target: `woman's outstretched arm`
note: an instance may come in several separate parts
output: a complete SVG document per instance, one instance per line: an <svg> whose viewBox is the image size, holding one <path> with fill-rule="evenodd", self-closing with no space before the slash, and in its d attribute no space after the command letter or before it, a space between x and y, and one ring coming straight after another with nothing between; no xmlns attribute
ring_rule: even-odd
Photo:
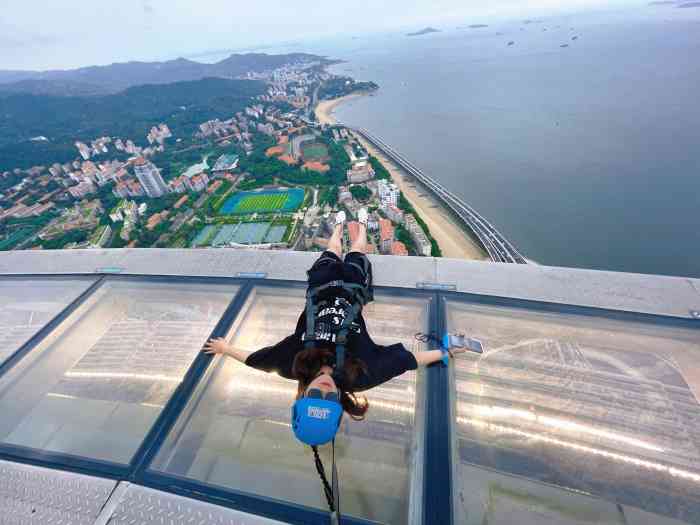
<svg viewBox="0 0 700 525"><path fill-rule="evenodd" d="M442 350L430 350L426 351L420 351L414 354L414 355L419 366L424 365L426 366L441 360L443 355ZM451 351L452 356L463 353L466 351L464 348L453 348L449 350Z"/></svg>
<svg viewBox="0 0 700 525"><path fill-rule="evenodd" d="M222 338L211 338L205 345L203 349L204 353L211 355L217 355L219 354L231 357L244 364L249 353L241 349L236 348L226 342L226 340Z"/></svg>

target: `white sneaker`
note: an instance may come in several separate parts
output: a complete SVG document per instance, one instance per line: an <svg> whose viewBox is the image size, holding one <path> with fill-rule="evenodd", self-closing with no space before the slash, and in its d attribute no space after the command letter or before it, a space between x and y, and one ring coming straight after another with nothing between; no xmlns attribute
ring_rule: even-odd
<svg viewBox="0 0 700 525"><path fill-rule="evenodd" d="M358 222L366 226L367 226L368 218L368 213L366 208L360 208L358 212Z"/></svg>
<svg viewBox="0 0 700 525"><path fill-rule="evenodd" d="M335 223L336 225L345 223L346 219L346 215L344 211L341 211L336 214L335 219Z"/></svg>

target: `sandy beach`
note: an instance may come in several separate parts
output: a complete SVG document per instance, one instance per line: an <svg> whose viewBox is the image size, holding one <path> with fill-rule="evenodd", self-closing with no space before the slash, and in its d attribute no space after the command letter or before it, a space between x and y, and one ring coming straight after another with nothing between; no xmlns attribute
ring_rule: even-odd
<svg viewBox="0 0 700 525"><path fill-rule="evenodd" d="M361 137L356 136L362 145L383 164L407 199L425 222L430 230L431 234L438 244L444 257L474 260L488 260L487 256L483 249L462 229L437 199L419 185L409 180L401 169L374 147ZM336 107L350 99L359 97L364 94L353 94L343 97L319 102L315 110L318 120L323 124L336 124L337 120L333 116L333 112Z"/></svg>
<svg viewBox="0 0 700 525"><path fill-rule="evenodd" d="M333 99L319 101L315 109L315 113L317 118L321 124L328 124L332 125L338 123L333 114L336 107L350 100L358 98L366 95L366 93L360 92Z"/></svg>

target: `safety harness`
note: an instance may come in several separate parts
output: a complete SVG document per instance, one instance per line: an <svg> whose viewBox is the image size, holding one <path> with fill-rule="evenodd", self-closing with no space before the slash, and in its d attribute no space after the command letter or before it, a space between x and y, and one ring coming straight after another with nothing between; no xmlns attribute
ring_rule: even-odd
<svg viewBox="0 0 700 525"><path fill-rule="evenodd" d="M335 356L332 377L338 387L344 388L344 372L345 354L348 333L352 324L360 313L363 307L374 299L371 272L368 261L364 258L364 267L354 262L345 262L358 268L365 277L365 284L349 283L342 280L334 280L314 288L308 288L306 295L306 331L303 338L305 349L312 348L320 342L329 343L315 338L316 316L321 309L333 303L340 289L345 301L342 306L345 316L340 326L331 328L335 333ZM331 442L332 450L332 478L330 487L325 474L325 470L316 446L311 447L314 453L315 465L321 480L331 515L331 525L340 525L340 503L338 474L335 459L335 439ZM335 293L328 293L331 289L335 289ZM326 259L335 263L335 259Z"/></svg>

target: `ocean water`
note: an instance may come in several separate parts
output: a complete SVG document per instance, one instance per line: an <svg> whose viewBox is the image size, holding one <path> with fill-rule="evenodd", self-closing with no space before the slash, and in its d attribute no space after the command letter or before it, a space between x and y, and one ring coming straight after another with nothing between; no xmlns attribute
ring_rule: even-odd
<svg viewBox="0 0 700 525"><path fill-rule="evenodd" d="M481 29L444 28L441 33L409 38L400 33L320 43L308 50L347 60L332 69L359 79L376 81L381 87L375 95L355 100L336 109L336 116L347 124L365 127L391 143L426 172L457 193L495 224L526 256L542 264L647 273L700 277L700 10L645 6L631 10L603 13L584 13L542 19L542 23L524 24L522 20L496 23Z"/></svg>

